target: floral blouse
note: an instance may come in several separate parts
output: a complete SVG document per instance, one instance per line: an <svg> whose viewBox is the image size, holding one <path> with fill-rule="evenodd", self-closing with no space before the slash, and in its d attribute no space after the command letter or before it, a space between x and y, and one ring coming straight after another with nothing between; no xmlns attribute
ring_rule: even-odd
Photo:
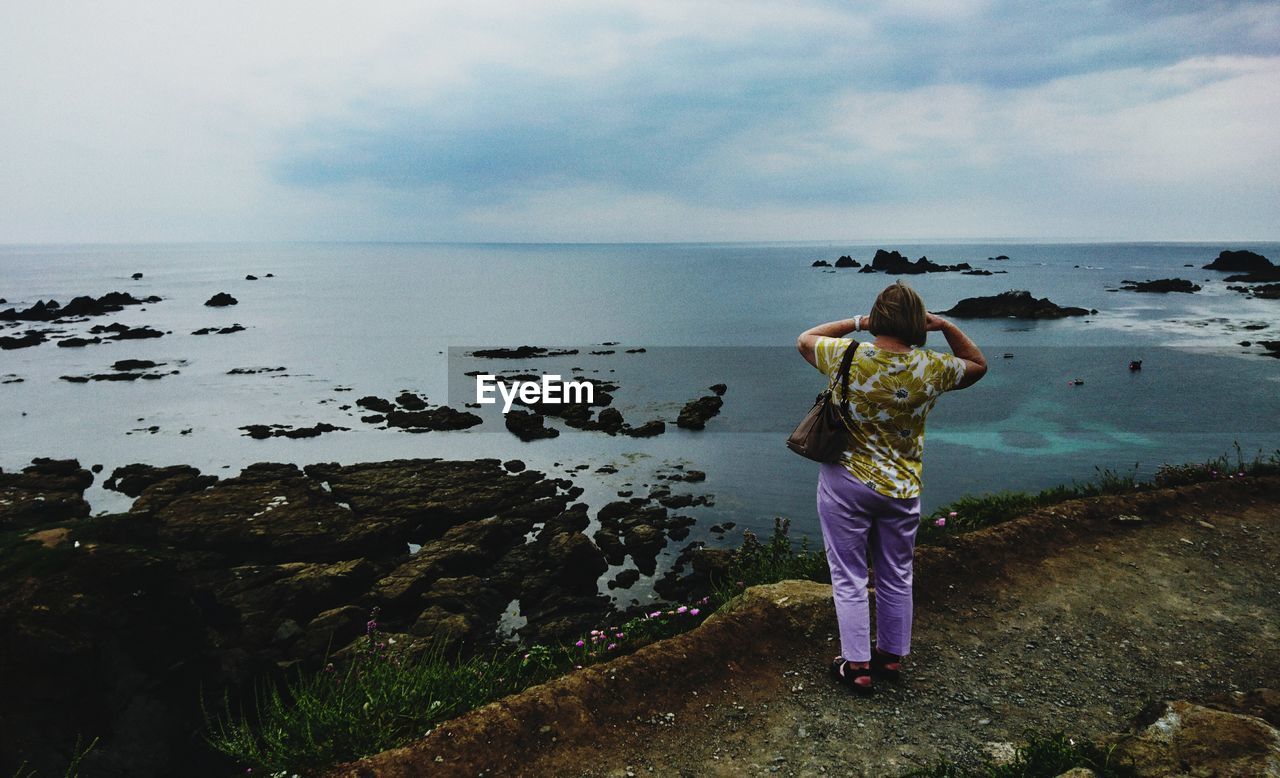
<svg viewBox="0 0 1280 778"><path fill-rule="evenodd" d="M836 376L847 348L853 345L857 349L850 364L848 405L851 439L850 448L843 453L842 463L854 477L885 496L908 499L918 497L920 490L925 419L940 394L956 387L963 378L966 367L964 359L918 347L904 354L877 348L870 343L838 338L819 337L815 346L817 367L832 380ZM838 386L833 393L833 400L841 400L841 390Z"/></svg>

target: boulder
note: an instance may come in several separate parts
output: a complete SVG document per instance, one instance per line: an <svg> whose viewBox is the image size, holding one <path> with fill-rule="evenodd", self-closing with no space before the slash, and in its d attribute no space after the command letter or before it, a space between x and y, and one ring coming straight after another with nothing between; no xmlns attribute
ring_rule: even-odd
<svg viewBox="0 0 1280 778"><path fill-rule="evenodd" d="M1203 266L1203 269L1248 273L1271 270L1277 268L1268 258L1254 252L1245 250L1237 251L1223 250L1215 260Z"/></svg>
<svg viewBox="0 0 1280 778"><path fill-rule="evenodd" d="M940 313L960 318L1002 318L1007 317L1029 319L1050 319L1088 315L1097 311L1076 307L1062 307L1045 298L1035 298L1026 290L1010 290L997 295L962 299L950 309Z"/></svg>
<svg viewBox="0 0 1280 778"><path fill-rule="evenodd" d="M93 474L80 466L78 460L57 460L37 458L19 473L6 473L0 470L0 530L16 529L36 526L52 522L86 518L91 509L82 494L93 483Z"/></svg>
<svg viewBox="0 0 1280 778"><path fill-rule="evenodd" d="M1276 774L1280 763L1280 731L1263 719L1251 715L1224 711L1184 701L1159 703L1143 713L1132 733L1111 739L1116 749L1111 753L1117 763L1129 763L1139 778L1180 775L1259 776Z"/></svg>
<svg viewBox="0 0 1280 778"><path fill-rule="evenodd" d="M238 304L238 300L228 293L221 292L214 295L204 303L205 306L216 307L224 307Z"/></svg>
<svg viewBox="0 0 1280 778"><path fill-rule="evenodd" d="M849 256L845 255L837 259L834 265L837 268L848 268L861 267L861 264Z"/></svg>
<svg viewBox="0 0 1280 778"><path fill-rule="evenodd" d="M1188 280L1175 278L1160 280L1138 282L1127 280L1123 281L1122 289L1128 291L1159 293L1177 292L1182 293L1192 293L1200 291L1202 287Z"/></svg>
<svg viewBox="0 0 1280 778"><path fill-rule="evenodd" d="M723 404L722 398L718 395L710 395L695 399L685 404L681 410L677 419L677 426L684 429L699 430L704 429L707 421L718 414Z"/></svg>

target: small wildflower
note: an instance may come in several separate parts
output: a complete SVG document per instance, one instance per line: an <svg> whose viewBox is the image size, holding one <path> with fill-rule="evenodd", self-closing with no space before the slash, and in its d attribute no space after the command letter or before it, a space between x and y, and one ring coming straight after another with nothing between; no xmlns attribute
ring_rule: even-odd
<svg viewBox="0 0 1280 778"><path fill-rule="evenodd" d="M529 658L529 654L527 653L526 652L523 656L523 659L527 660Z"/></svg>
<svg viewBox="0 0 1280 778"><path fill-rule="evenodd" d="M693 608L689 611L690 615L691 615L695 616L699 614L700 610L697 608Z"/></svg>
<svg viewBox="0 0 1280 778"><path fill-rule="evenodd" d="M578 647L584 647L585 643L584 640L578 640L575 645Z"/></svg>
<svg viewBox="0 0 1280 778"><path fill-rule="evenodd" d="M611 643L607 646L607 650L613 650L618 645L615 643Z"/></svg>
<svg viewBox="0 0 1280 778"><path fill-rule="evenodd" d="M739 580L741 581L737 581L737 586L740 587L744 587L745 585L744 581Z"/></svg>
<svg viewBox="0 0 1280 778"><path fill-rule="evenodd" d="M615 637L618 638L622 638L624 637L624 633L620 631L616 633L615 632Z"/></svg>
<svg viewBox="0 0 1280 778"><path fill-rule="evenodd" d="M674 612L675 611L669 610L665 612L668 615L675 615Z"/></svg>
<svg viewBox="0 0 1280 778"><path fill-rule="evenodd" d="M704 596L699 602L702 604L707 604L710 600L710 596Z"/></svg>
<svg viewBox="0 0 1280 778"><path fill-rule="evenodd" d="M681 614L685 613L688 609L688 607L683 605L680 605L676 610L677 613Z"/></svg>
<svg viewBox="0 0 1280 778"><path fill-rule="evenodd" d="M934 522L935 526L942 527L946 525L946 517L938 517Z"/></svg>
<svg viewBox="0 0 1280 778"><path fill-rule="evenodd" d="M949 517L954 518L958 515L956 511L952 511L948 513Z"/></svg>
<svg viewBox="0 0 1280 778"><path fill-rule="evenodd" d="M658 610L648 614L650 618L661 616L662 614L661 610Z"/></svg>

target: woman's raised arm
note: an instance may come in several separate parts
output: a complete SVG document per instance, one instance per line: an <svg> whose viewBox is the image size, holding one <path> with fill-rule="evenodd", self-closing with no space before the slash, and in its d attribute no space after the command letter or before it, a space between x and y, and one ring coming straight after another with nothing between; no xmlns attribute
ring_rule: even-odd
<svg viewBox="0 0 1280 778"><path fill-rule="evenodd" d="M803 358L813 366L817 367L815 348L818 337L840 337L855 330L855 325L861 320L865 323L866 316L828 322L808 329L799 335L797 339L797 347Z"/></svg>

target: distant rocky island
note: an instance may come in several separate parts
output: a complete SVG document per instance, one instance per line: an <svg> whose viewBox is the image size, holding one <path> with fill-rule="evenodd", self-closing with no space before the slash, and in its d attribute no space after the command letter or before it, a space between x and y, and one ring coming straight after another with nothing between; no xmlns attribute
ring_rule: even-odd
<svg viewBox="0 0 1280 778"><path fill-rule="evenodd" d="M1002 318L1009 317L1027 319L1051 319L1096 314L1098 310L1058 305L1047 298L1034 298L1028 290L1011 290L992 296L986 296L962 299L950 309L940 312L958 318Z"/></svg>

